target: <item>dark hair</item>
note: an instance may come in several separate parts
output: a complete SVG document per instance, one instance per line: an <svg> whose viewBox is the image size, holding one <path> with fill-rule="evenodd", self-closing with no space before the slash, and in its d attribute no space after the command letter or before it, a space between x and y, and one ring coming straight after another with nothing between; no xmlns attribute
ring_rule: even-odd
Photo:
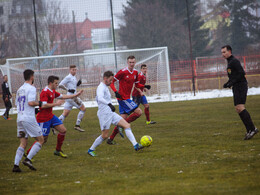
<svg viewBox="0 0 260 195"><path fill-rule="evenodd" d="M135 56L131 55L132 56L128 56L127 60L131 59L135 59Z"/></svg>
<svg viewBox="0 0 260 195"><path fill-rule="evenodd" d="M50 83L54 83L55 80L59 80L59 77L52 75L48 77L48 85Z"/></svg>
<svg viewBox="0 0 260 195"><path fill-rule="evenodd" d="M230 50L232 54L232 49L230 45L225 45L220 48L222 49L226 48L229 52Z"/></svg>
<svg viewBox="0 0 260 195"><path fill-rule="evenodd" d="M108 78L115 75L113 73L112 71L106 71L105 73L104 71L103 77L107 77Z"/></svg>
<svg viewBox="0 0 260 195"><path fill-rule="evenodd" d="M29 81L32 75L33 76L34 75L34 71L30 69L26 69L23 73L24 79L25 81Z"/></svg>
<svg viewBox="0 0 260 195"><path fill-rule="evenodd" d="M141 70L143 67L147 67L147 65L146 64L142 64L141 66Z"/></svg>
<svg viewBox="0 0 260 195"><path fill-rule="evenodd" d="M76 65L70 65L70 69L75 68L76 68Z"/></svg>

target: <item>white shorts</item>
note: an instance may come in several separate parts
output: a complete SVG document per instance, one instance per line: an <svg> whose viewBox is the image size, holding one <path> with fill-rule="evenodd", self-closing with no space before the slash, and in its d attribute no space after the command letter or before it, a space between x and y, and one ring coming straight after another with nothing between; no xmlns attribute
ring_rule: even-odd
<svg viewBox="0 0 260 195"><path fill-rule="evenodd" d="M105 130L110 129L111 124L115 125L119 124L118 123L122 118L121 116L114 112L110 113L103 114L98 113L98 115L97 115L99 119L100 127L102 131Z"/></svg>
<svg viewBox="0 0 260 195"><path fill-rule="evenodd" d="M23 137L28 138L28 134L31 137L37 137L42 136L42 132L37 122L35 121L36 122L32 121L34 122L19 121L18 123L17 121L17 136L18 138L22 138Z"/></svg>
<svg viewBox="0 0 260 195"><path fill-rule="evenodd" d="M70 110L74 107L73 106L79 109L83 104L81 99L78 97L71 99L67 99L64 105L64 109L69 110Z"/></svg>

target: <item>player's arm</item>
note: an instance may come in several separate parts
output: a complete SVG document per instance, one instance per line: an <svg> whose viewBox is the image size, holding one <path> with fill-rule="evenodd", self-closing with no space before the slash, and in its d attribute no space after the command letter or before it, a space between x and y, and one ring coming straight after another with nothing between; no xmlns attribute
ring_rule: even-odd
<svg viewBox="0 0 260 195"><path fill-rule="evenodd" d="M70 99L80 96L83 92L83 90L81 90L75 94L69 95L64 95L66 94L61 95L58 97L56 98L60 99L64 99L62 100L66 99Z"/></svg>
<svg viewBox="0 0 260 195"><path fill-rule="evenodd" d="M2 89L3 97L5 97L5 101L8 101L8 94L7 89L5 83L2 84Z"/></svg>
<svg viewBox="0 0 260 195"><path fill-rule="evenodd" d="M69 79L68 78L67 76L60 82L58 87L64 90L68 91L69 89L66 87Z"/></svg>
<svg viewBox="0 0 260 195"><path fill-rule="evenodd" d="M237 74L233 74L232 77L229 78L228 82L223 85L224 88L228 88L226 87L230 88L231 87L240 80L241 80L244 75L245 74L241 64L238 60L234 60L230 63L232 63L232 67L237 71Z"/></svg>
<svg viewBox="0 0 260 195"><path fill-rule="evenodd" d="M40 101L36 101L36 88L32 90L31 90L29 94L28 95L28 105L32 107L33 107L37 106L42 107L42 102ZM16 101L18 101L17 99Z"/></svg>
<svg viewBox="0 0 260 195"><path fill-rule="evenodd" d="M115 93L116 98L120 98L121 100L122 97L118 92L116 88L115 87L114 83L120 80L123 76L123 72L120 70L114 77L114 78L111 84L110 85L111 88Z"/></svg>
<svg viewBox="0 0 260 195"><path fill-rule="evenodd" d="M109 106L112 111L115 112L115 108L111 103L104 99L104 89L100 87L98 88L97 89L97 100L98 102Z"/></svg>
<svg viewBox="0 0 260 195"><path fill-rule="evenodd" d="M151 86L149 85L143 85L138 82L136 82L135 85L136 88L140 88L141 89L145 88L149 90L150 88L151 90Z"/></svg>
<svg viewBox="0 0 260 195"><path fill-rule="evenodd" d="M135 87L135 89L139 92L141 96L144 96L144 94L140 88Z"/></svg>

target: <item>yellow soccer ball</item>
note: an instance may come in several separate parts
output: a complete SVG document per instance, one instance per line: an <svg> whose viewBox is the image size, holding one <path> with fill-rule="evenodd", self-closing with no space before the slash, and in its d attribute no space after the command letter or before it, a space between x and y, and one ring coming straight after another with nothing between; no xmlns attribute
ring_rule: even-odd
<svg viewBox="0 0 260 195"><path fill-rule="evenodd" d="M145 147L149 147L152 143L152 139L151 136L147 135L144 135L141 139L140 141L141 145Z"/></svg>

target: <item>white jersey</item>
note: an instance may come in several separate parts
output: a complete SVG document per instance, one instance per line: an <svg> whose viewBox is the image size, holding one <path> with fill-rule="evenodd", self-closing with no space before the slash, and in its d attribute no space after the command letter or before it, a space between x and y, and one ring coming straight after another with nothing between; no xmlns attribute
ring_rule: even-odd
<svg viewBox="0 0 260 195"><path fill-rule="evenodd" d="M74 76L70 74L68 75L61 81L59 85L61 85L65 86L68 90L70 89L74 89L76 94L77 82L76 76ZM69 95L73 93L67 92L68 96Z"/></svg>
<svg viewBox="0 0 260 195"><path fill-rule="evenodd" d="M36 101L36 88L33 86L27 83L24 83L18 90L16 95L16 99L17 111L18 112L17 117L17 122L23 121L30 122L34 122L36 121L35 112L35 108L29 105L28 102Z"/></svg>
<svg viewBox="0 0 260 195"><path fill-rule="evenodd" d="M96 95L96 100L98 104L98 114L111 113L112 113L112 111L110 107L109 108L108 104L113 102L111 100L111 95L107 85L105 85L102 81L97 88L96 93L97 97Z"/></svg>

